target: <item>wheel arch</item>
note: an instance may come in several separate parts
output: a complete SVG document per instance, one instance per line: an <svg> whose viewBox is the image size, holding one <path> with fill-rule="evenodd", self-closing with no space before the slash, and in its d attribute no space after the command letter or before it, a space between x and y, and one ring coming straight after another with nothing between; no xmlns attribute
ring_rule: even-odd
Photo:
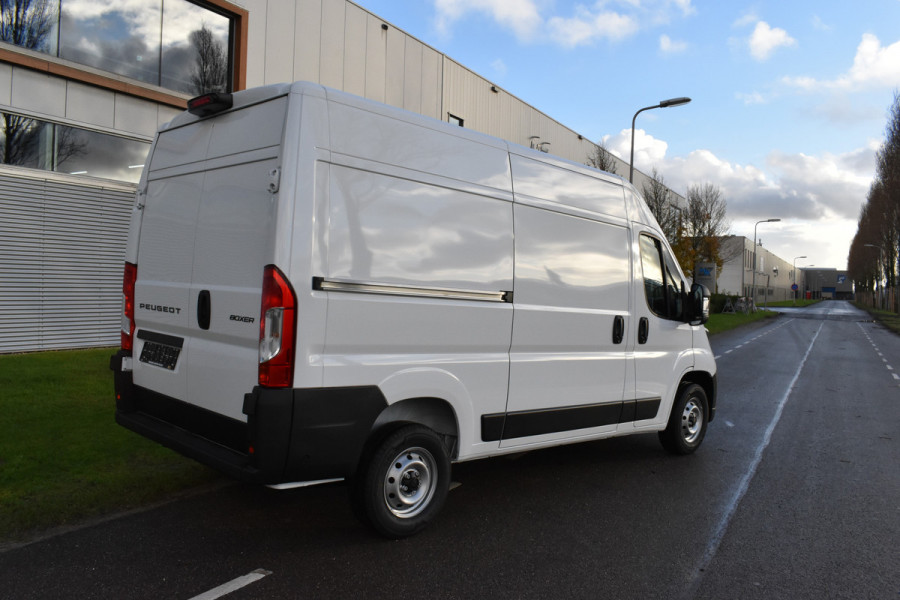
<svg viewBox="0 0 900 600"><path fill-rule="evenodd" d="M714 419L716 413L717 395L717 378L715 374L711 374L705 371L690 371L681 378L676 396L685 385L696 384L701 386L706 394L709 410L708 423Z"/></svg>
<svg viewBox="0 0 900 600"><path fill-rule="evenodd" d="M419 397L406 399L391 404L380 413L373 424L370 437L380 439L394 430L408 424L420 424L438 433L443 439L449 457L454 460L458 453L459 426L455 412L449 402L439 398L431 397Z"/></svg>

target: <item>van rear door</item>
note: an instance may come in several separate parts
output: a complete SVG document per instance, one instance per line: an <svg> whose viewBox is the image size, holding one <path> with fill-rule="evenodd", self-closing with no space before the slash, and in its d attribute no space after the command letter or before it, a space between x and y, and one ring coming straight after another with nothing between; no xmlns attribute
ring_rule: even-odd
<svg viewBox="0 0 900 600"><path fill-rule="evenodd" d="M247 419L242 413L243 395L257 383L259 320L262 279L265 265L273 263L278 177L287 98L283 96L198 121L180 117L172 128L161 130L151 158L143 200L135 300L134 384L171 398L189 403L238 420Z"/></svg>

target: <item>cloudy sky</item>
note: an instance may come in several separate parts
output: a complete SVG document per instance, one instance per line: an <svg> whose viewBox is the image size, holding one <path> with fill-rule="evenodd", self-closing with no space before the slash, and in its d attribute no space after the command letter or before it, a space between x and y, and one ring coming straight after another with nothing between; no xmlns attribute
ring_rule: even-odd
<svg viewBox="0 0 900 600"><path fill-rule="evenodd" d="M882 141L894 92L900 89L900 0L867 0L857 3L796 0L732 2L704 0L355 0L358 4L456 60L591 140L602 141L615 153L628 159L631 119L636 110L679 95L693 98L691 105L643 112L637 119L635 166L647 173L655 165L669 186L683 194L689 184L710 182L720 187L726 196L732 233L752 238L755 221L781 217L782 223L758 225L759 236L765 246L786 260L806 254L797 263L845 269L849 245L874 172L874 156Z"/></svg>

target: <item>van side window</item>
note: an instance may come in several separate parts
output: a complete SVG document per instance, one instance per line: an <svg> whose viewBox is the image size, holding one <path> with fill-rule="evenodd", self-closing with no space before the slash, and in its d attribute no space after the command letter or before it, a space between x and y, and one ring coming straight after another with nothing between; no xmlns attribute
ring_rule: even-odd
<svg viewBox="0 0 900 600"><path fill-rule="evenodd" d="M640 235L641 256L645 293L648 305L652 312L661 317L668 319L679 320L682 314L682 299L680 291L680 284L681 280L671 258L664 249L660 241L647 235Z"/></svg>

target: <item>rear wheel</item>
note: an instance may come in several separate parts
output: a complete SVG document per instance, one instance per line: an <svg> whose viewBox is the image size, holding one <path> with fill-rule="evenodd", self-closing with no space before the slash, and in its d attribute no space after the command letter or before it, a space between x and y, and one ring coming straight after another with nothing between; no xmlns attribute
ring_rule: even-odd
<svg viewBox="0 0 900 600"><path fill-rule="evenodd" d="M386 537L397 538L413 535L424 528L435 517L442 507L449 489L450 473L450 462L441 439L434 431L419 425L407 425L386 436L376 447L357 473L352 490L354 506L359 517Z"/></svg>
<svg viewBox="0 0 900 600"><path fill-rule="evenodd" d="M689 384L681 387L674 403L666 429L659 433L660 440L665 449L674 454L686 455L694 452L701 444L705 436L709 414L707 397L703 388L697 384Z"/></svg>

